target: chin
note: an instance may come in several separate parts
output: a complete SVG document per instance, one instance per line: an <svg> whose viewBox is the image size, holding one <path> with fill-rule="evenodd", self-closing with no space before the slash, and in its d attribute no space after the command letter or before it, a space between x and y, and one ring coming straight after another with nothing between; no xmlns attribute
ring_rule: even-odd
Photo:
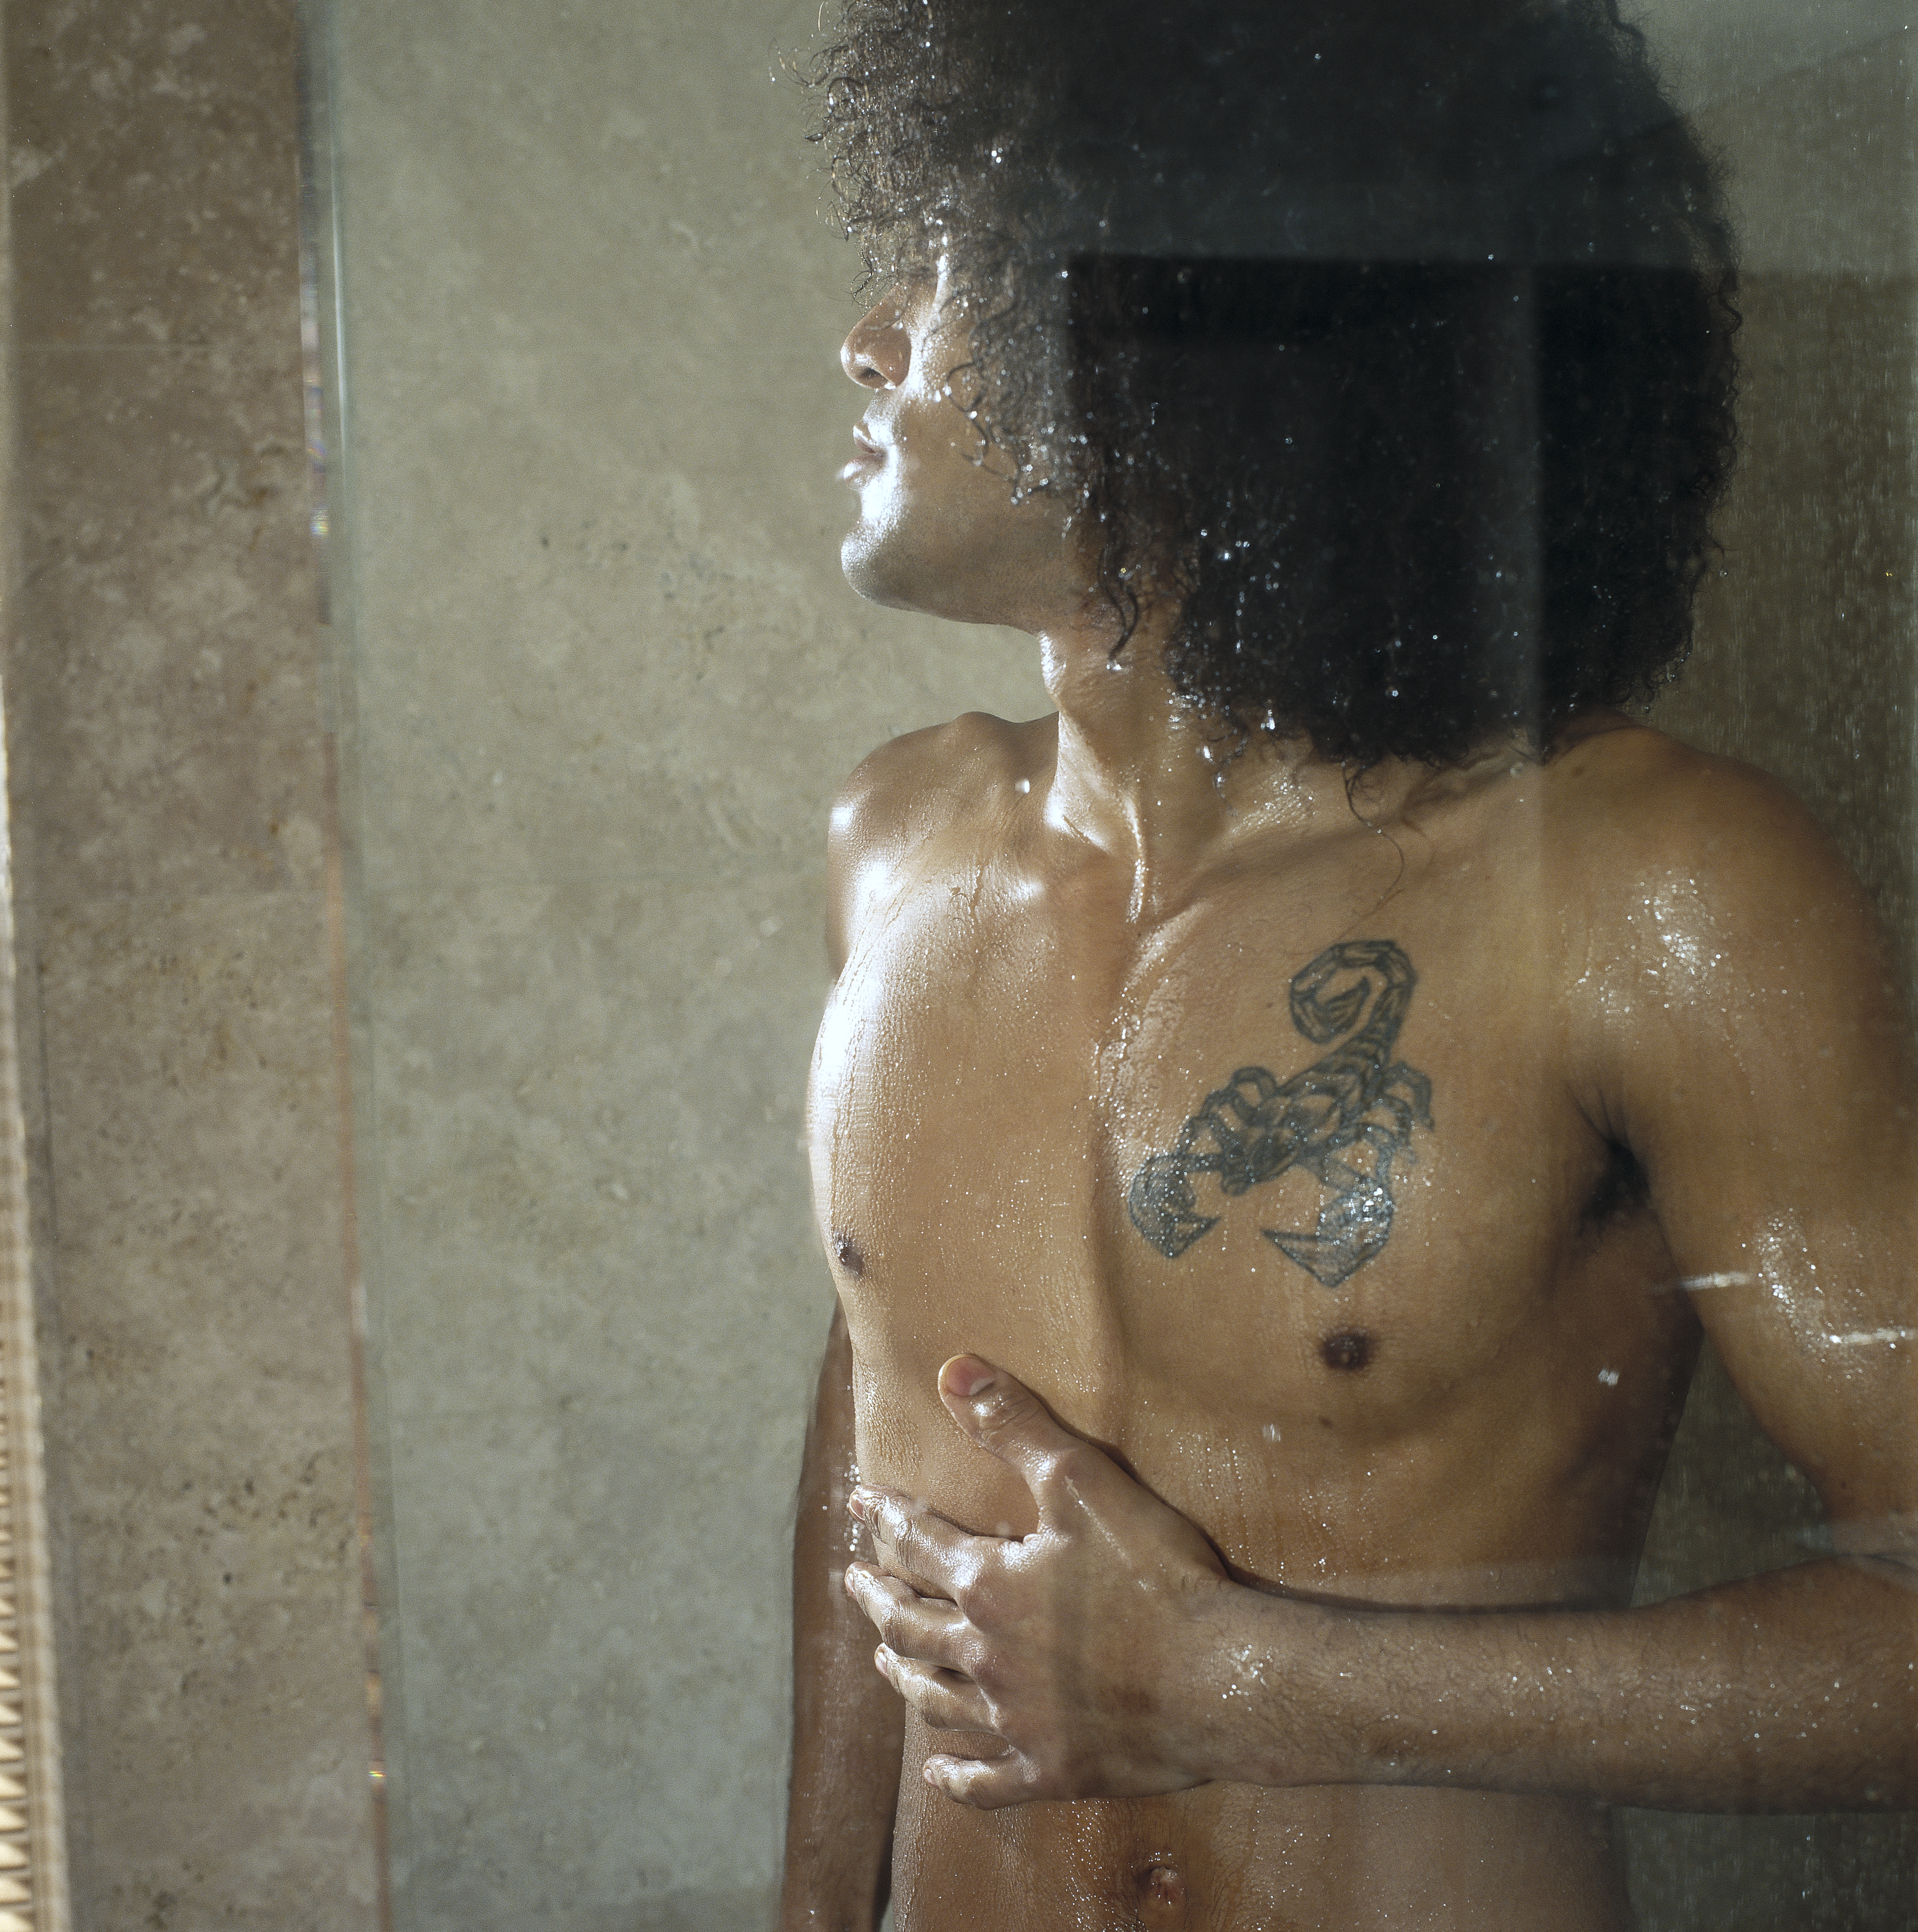
<svg viewBox="0 0 1918 1932"><path fill-rule="evenodd" d="M903 547L887 532L876 530L862 521L855 524L841 543L841 570L850 586L863 598L884 606L937 615L948 614L932 588L937 574L928 569L925 561L902 555Z"/></svg>
<svg viewBox="0 0 1918 1932"><path fill-rule="evenodd" d="M862 517L856 520L841 544L841 567L849 584L861 597L877 604L965 623L1031 628L1023 616L1032 599L1020 593L1044 571L1048 560L1036 550L1027 532L1018 526L959 519L876 520Z"/></svg>

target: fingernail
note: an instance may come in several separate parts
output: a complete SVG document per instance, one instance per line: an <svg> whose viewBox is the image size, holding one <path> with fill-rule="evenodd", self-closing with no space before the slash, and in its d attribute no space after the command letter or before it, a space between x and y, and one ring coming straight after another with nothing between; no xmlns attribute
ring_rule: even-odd
<svg viewBox="0 0 1918 1932"><path fill-rule="evenodd" d="M995 1372L981 1363L954 1370L952 1385L961 1396L968 1400L975 1399L990 1388L997 1379Z"/></svg>
<svg viewBox="0 0 1918 1932"><path fill-rule="evenodd" d="M862 1522L868 1519L870 1509L870 1494L862 1488L855 1488L850 1496L847 1504L849 1514Z"/></svg>

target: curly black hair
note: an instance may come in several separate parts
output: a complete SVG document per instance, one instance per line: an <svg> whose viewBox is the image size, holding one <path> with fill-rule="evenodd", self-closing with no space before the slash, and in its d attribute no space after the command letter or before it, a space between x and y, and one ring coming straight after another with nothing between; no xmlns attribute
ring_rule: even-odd
<svg viewBox="0 0 1918 1932"><path fill-rule="evenodd" d="M1452 765L1509 734L1544 752L1572 714L1645 698L1682 663L1735 445L1735 260L1716 167L1663 95L1641 37L1606 0L844 0L835 35L811 70L840 213L874 281L921 274L943 255L971 308L971 360L954 374L955 399L1013 466L1015 490L1061 491L1098 531L1098 584L1131 640L1145 598L1168 598L1177 613L1164 656L1173 688L1238 734L1305 734L1321 755L1362 767L1392 755Z"/></svg>

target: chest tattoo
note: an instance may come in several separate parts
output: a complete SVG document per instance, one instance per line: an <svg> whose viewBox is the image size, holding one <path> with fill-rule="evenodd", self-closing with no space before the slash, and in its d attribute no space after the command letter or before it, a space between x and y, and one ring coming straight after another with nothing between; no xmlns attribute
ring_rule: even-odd
<svg viewBox="0 0 1918 1932"><path fill-rule="evenodd" d="M1404 951L1389 940L1341 942L1320 953L1291 981L1289 1003L1296 1029L1311 1042L1330 1050L1283 1082L1263 1066L1242 1066L1188 1120L1171 1151L1150 1154L1131 1180L1127 1205L1138 1233L1168 1258L1176 1258L1203 1236L1221 1217L1199 1212L1193 1178L1210 1174L1229 1200L1296 1167L1312 1174L1327 1192L1312 1232L1265 1228L1266 1238L1323 1285L1335 1288L1386 1246L1395 1212L1390 1184L1395 1163L1415 1162L1409 1148L1415 1126L1431 1129L1430 1080L1392 1057L1417 980Z"/></svg>

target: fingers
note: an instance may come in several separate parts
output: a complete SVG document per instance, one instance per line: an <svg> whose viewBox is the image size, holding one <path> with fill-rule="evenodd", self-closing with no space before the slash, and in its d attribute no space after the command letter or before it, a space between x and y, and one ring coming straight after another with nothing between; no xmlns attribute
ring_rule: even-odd
<svg viewBox="0 0 1918 1932"><path fill-rule="evenodd" d="M1042 1794L1034 1788L1028 1762L1015 1752L989 1759L972 1759L946 1751L930 1755L924 1762L922 1774L926 1783L955 1802L977 1810L992 1810L1029 1801Z"/></svg>
<svg viewBox="0 0 1918 1932"><path fill-rule="evenodd" d="M900 1654L955 1671L964 1670L968 1624L952 1603L925 1598L906 1584L861 1564L850 1564L845 1574L846 1589L874 1625L885 1646Z"/></svg>
<svg viewBox="0 0 1918 1932"><path fill-rule="evenodd" d="M922 1598L903 1583L862 1564L853 1564L846 1572L845 1586L884 1640L875 1654L875 1664L895 1688L934 1728L990 1732L993 1728L990 1708L982 1693L963 1671L969 1626L954 1605Z"/></svg>
<svg viewBox="0 0 1918 1932"><path fill-rule="evenodd" d="M1044 1519L1049 1504L1062 1502L1061 1478L1067 1492L1114 1468L1102 1452L1060 1424L1038 1396L1016 1379L975 1356L958 1356L949 1360L940 1371L940 1396L961 1430L974 1442L1016 1469L1033 1492Z"/></svg>
<svg viewBox="0 0 1918 1932"><path fill-rule="evenodd" d="M990 1709L982 1694L970 1680L958 1672L941 1670L883 1645L875 1654L875 1662L881 1673L931 1728L989 1733L993 1730Z"/></svg>
<svg viewBox="0 0 1918 1932"><path fill-rule="evenodd" d="M956 1599L961 1586L977 1567L972 1547L979 1540L925 1507L893 1492L861 1486L853 1491L849 1505L852 1515L868 1525L881 1567L927 1594Z"/></svg>

